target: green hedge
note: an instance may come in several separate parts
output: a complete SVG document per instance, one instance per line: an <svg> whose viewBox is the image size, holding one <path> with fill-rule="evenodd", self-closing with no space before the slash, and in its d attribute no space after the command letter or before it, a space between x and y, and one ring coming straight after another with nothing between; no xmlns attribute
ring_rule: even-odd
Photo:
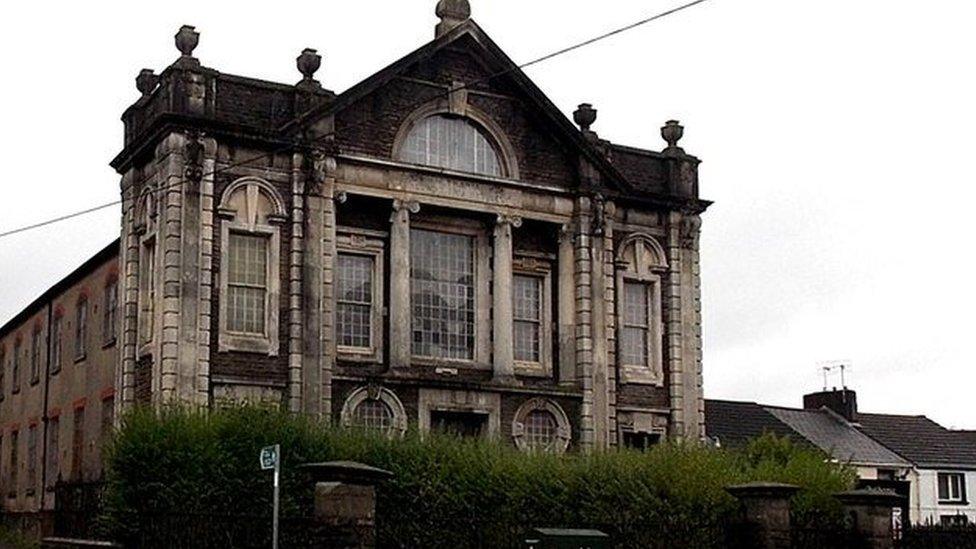
<svg viewBox="0 0 976 549"><path fill-rule="evenodd" d="M124 417L122 427L109 448L107 504L102 522L106 536L146 544L146 532L167 532L166 546L245 545L266 546L271 494L269 473L257 470L260 447L280 443L283 461L282 508L284 538L299 546L311 507L311 481L295 467L300 463L340 459L358 461L392 471L396 477L379 488L377 515L379 547L517 547L531 527L595 527L610 533L617 547L721 547L735 501L723 490L727 485L756 480L790 482L806 488L794 501L797 518L807 522L834 521L841 515L831 494L851 487L854 476L849 469L829 464L821 454L792 446L789 441L766 437L740 452L685 445L663 444L646 453L618 451L581 455L526 455L504 444L411 433L397 440L326 427L308 418L252 408L241 408L204 413L179 410L133 412Z"/></svg>

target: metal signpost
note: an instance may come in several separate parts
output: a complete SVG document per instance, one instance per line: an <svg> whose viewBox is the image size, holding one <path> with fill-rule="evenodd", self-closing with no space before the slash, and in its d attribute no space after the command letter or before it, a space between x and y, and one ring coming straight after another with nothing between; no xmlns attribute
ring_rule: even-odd
<svg viewBox="0 0 976 549"><path fill-rule="evenodd" d="M259 456L261 468L263 470L273 469L273 528L272 549L278 549L278 526L279 504L280 455L280 445L275 445L262 448Z"/></svg>

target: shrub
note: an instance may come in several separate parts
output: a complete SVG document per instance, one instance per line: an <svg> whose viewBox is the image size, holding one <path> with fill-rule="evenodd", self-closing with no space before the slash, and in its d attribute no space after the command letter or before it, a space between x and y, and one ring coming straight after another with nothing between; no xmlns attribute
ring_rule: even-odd
<svg viewBox="0 0 976 549"><path fill-rule="evenodd" d="M112 538L146 547L150 538L159 546L266 546L270 535L271 475L258 470L258 449L278 442L282 449L282 532L292 545L300 545L305 516L312 509L312 482L296 465L311 461L353 460L389 470L396 476L379 487L377 509L379 547L518 547L531 527L595 527L609 533L618 547L720 547L725 525L737 506L723 487L753 480L792 482L806 489L795 500L803 516L831 517L834 510L830 493L849 488L854 478L848 469L828 463L820 454L768 437L740 452L677 444L663 444L646 453L623 451L568 455L524 454L505 444L429 434L421 438L415 431L395 440L356 431L329 428L309 418L253 408L240 408L207 412L170 409L159 412L138 410L124 416L121 429L109 447L108 486L102 528Z"/></svg>

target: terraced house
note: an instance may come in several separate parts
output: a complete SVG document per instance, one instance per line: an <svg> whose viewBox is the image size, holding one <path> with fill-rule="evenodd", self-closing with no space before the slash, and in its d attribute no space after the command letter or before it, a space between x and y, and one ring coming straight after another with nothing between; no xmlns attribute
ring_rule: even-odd
<svg viewBox="0 0 976 549"><path fill-rule="evenodd" d="M124 114L124 146L112 164L121 176L121 239L3 328L3 461L5 508L26 511L41 510L44 478L97 475L99 432L125 407L180 402L204 406L247 400L397 434L409 426L504 439L522 448L555 451L650 445L664 437L695 440L703 437L703 418L698 235L706 202L698 198L698 160L678 147L683 128L675 121L664 123L662 152L614 144L595 133L596 109L583 103L569 121L471 19L466 0L441 0L434 40L342 93L329 91L314 78L322 58L307 49L296 59L302 78L295 86L221 73L192 56L200 35L184 26L175 37L180 57L159 74L143 69L136 81L142 95Z"/></svg>

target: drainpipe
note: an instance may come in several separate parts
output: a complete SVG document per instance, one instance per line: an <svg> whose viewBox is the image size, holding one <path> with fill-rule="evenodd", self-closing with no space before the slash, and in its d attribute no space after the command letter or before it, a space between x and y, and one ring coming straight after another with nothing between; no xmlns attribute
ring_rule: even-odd
<svg viewBox="0 0 976 549"><path fill-rule="evenodd" d="M49 301L47 305L46 353L45 360L44 383L44 390L42 416L42 433L41 472L40 505L39 512L44 510L47 492L48 436L48 427L49 419L48 415L49 401L49 390L52 349L53 310L52 301Z"/></svg>

